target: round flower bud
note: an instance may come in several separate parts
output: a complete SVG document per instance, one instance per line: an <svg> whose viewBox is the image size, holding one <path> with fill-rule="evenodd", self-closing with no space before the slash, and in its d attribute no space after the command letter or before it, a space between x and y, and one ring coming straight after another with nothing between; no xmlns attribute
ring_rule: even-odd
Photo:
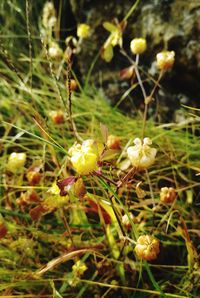
<svg viewBox="0 0 200 298"><path fill-rule="evenodd" d="M167 70L172 68L175 60L175 52L173 51L165 51L158 53L156 56L157 63L157 67L161 70Z"/></svg>
<svg viewBox="0 0 200 298"><path fill-rule="evenodd" d="M143 169L145 169L152 165L155 161L155 158L157 151L155 148L150 148L152 147L148 146L152 144L152 141L148 138L144 138L143 143L142 142L139 138L136 138L134 141L135 146L128 147L127 152L128 157L132 165L132 166L137 167Z"/></svg>
<svg viewBox="0 0 200 298"><path fill-rule="evenodd" d="M77 88L77 83L75 79L71 79L70 82L70 87L71 91L75 91ZM65 83L67 90L68 88L68 80L66 80L66 85Z"/></svg>
<svg viewBox="0 0 200 298"><path fill-rule="evenodd" d="M120 140L117 136L113 135L109 135L107 141L107 143L106 144L109 149L111 149L115 150L120 149Z"/></svg>
<svg viewBox="0 0 200 298"><path fill-rule="evenodd" d="M64 113L61 111L51 111L49 114L49 115L54 123L56 124L60 124L64 123Z"/></svg>
<svg viewBox="0 0 200 298"><path fill-rule="evenodd" d="M59 59L63 56L63 52L62 50L57 43L53 42L52 42L49 47L48 51L49 57L55 60Z"/></svg>
<svg viewBox="0 0 200 298"><path fill-rule="evenodd" d="M143 235L139 237L136 244L135 249L136 254L140 259L149 261L154 260L156 259L158 255L160 250L159 247L159 240L152 236L148 235Z"/></svg>
<svg viewBox="0 0 200 298"><path fill-rule="evenodd" d="M132 40L130 44L130 48L133 54L141 54L145 51L147 47L146 40L142 38L136 38Z"/></svg>
<svg viewBox="0 0 200 298"><path fill-rule="evenodd" d="M79 24L77 30L77 36L80 38L84 38L82 39L87 38L88 38L90 34L90 26L86 24L82 23L84 24Z"/></svg>
<svg viewBox="0 0 200 298"><path fill-rule="evenodd" d="M26 153L18 153L14 152L10 154L7 165L7 168L10 172L15 173L19 171L24 167L26 160Z"/></svg>
<svg viewBox="0 0 200 298"><path fill-rule="evenodd" d="M78 144L77 144L73 146L69 149L69 155L71 155L70 159L73 167L78 174L83 175L87 175L94 171L98 169L98 163L99 157L103 150L103 144L96 142L90 139L83 142L82 145Z"/></svg>
<svg viewBox="0 0 200 298"><path fill-rule="evenodd" d="M160 198L161 202L166 203L164 204L169 204L173 203L176 198L176 192L174 188L171 187L167 188L169 187L164 187L162 188L161 189L160 194Z"/></svg>
<svg viewBox="0 0 200 298"><path fill-rule="evenodd" d="M128 230L131 226L131 220L132 222L134 218L132 214L133 213L129 213L129 217L127 214L124 214L122 217L122 222L123 226L125 226Z"/></svg>

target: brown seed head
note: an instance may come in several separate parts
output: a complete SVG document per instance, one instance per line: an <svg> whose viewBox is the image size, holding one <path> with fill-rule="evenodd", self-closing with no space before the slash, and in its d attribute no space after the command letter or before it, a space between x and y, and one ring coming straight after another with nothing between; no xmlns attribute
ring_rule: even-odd
<svg viewBox="0 0 200 298"><path fill-rule="evenodd" d="M154 260L156 259L158 255L160 250L159 247L159 240L154 237L150 235L143 235L138 238L135 249L136 255L141 259L149 261Z"/></svg>
<svg viewBox="0 0 200 298"><path fill-rule="evenodd" d="M160 198L161 202L162 202L166 204L172 204L176 198L176 192L174 188L171 187L167 188L169 187L165 187L161 188L160 194Z"/></svg>

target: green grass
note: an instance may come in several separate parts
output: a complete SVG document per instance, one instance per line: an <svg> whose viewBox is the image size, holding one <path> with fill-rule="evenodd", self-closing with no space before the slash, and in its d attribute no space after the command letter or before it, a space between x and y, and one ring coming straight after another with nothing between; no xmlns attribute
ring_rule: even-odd
<svg viewBox="0 0 200 298"><path fill-rule="evenodd" d="M155 164L148 170L148 176L143 172L136 175L131 183L117 190L102 177L83 177L88 193L84 200L73 196L61 207L57 206L59 199L56 195L49 204L53 206L51 211L41 217L40 221L33 221L30 215L30 210L37 206L39 202L29 202L25 205L19 205L17 200L34 188L42 203L51 197L48 191L55 179L62 179L73 173L67 158L68 150L75 141L73 133L69 130L68 108L68 98L65 83L67 65L63 65L60 78L57 82L54 75L57 65L53 64L53 74L43 46L32 40L34 52L32 63L33 74L29 73L29 53L19 37L16 41L16 47L8 48L8 36L26 34L26 13L15 0L15 14L14 25L20 23L16 31L7 21L1 34L5 41L4 46L9 49L0 62L0 113L1 120L0 129L1 134L0 149L0 222L7 228L7 234L0 238L0 292L2 297L150 297L199 297L199 269L197 259L197 252L199 248L199 196L200 182L198 173L200 173L199 120L182 124L158 125L149 118L144 135L150 137L158 151ZM110 134L115 134L121 138L122 149L136 137L141 137L142 119L141 111L133 118L112 107L103 92L88 84L72 95L72 115L81 139L93 138L102 141L100 123L107 126ZM140 234L153 234L162 242L158 259L153 262L142 262L135 256L133 243L119 238L119 226L112 222L108 229L100 211L96 213L90 211L92 198L99 206L103 206L102 198L109 203L112 208L116 209L119 217L131 211L134 216L130 230L126 230L126 236L135 241ZM24 169L15 175L7 170L8 156L14 151L27 153L27 159ZM174 186L178 194L177 201L171 206L160 204L159 197L160 188L166 185ZM34 186L30 186L26 176L29 168L36 163L40 164L42 177L40 183ZM103 175L116 182L119 178L117 174L119 163L114 162L103 168ZM63 110L65 114L65 123L58 125L54 124L48 114L53 110ZM80 277L74 273L72 267L80 258L88 268ZM135 187L141 181L147 197L138 199ZM152 191L156 208L152 208ZM4 0L1 9L8 9ZM117 156L118 161L122 156L121 152ZM189 110L185 107L185 113L189 115ZM19 23L19 13L23 21Z"/></svg>

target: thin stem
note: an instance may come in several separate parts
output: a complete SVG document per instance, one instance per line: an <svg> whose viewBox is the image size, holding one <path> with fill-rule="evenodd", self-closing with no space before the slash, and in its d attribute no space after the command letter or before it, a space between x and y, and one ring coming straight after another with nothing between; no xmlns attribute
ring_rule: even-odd
<svg viewBox="0 0 200 298"><path fill-rule="evenodd" d="M141 77L138 69L139 61L139 54L136 55L135 66L135 71L137 79L142 91L144 99L145 100L147 96L143 83L141 79Z"/></svg>
<svg viewBox="0 0 200 298"><path fill-rule="evenodd" d="M145 130L146 126L147 115L148 109L148 104L145 103L145 107L143 117L142 133L142 139L144 139Z"/></svg>
<svg viewBox="0 0 200 298"><path fill-rule="evenodd" d="M138 3L139 5L140 0L137 0L132 6L129 11L126 15L123 20L123 22L127 21L128 19L137 7Z"/></svg>
<svg viewBox="0 0 200 298"><path fill-rule="evenodd" d="M158 87L159 84L161 79L162 79L164 72L163 70L162 70L159 75L158 79L155 83L154 87L149 97L151 100L155 92L157 87Z"/></svg>
<svg viewBox="0 0 200 298"><path fill-rule="evenodd" d="M30 5L29 0L26 0L26 22L28 38L29 46L29 53L30 67L29 72L30 70L30 88L32 88L32 79L33 67L32 50L32 41L30 27Z"/></svg>
<svg viewBox="0 0 200 298"><path fill-rule="evenodd" d="M148 106L149 104L152 100L154 94L156 90L156 88L157 88L164 73L164 71L161 71L157 80L155 83L154 87L151 92L149 96L147 98L147 96L145 97L146 99L144 103L145 103L145 106L143 118L142 135L142 139L144 138L146 123L148 110Z"/></svg>
<svg viewBox="0 0 200 298"><path fill-rule="evenodd" d="M153 191L150 178L149 174L147 169L145 170L147 178L147 179L149 186L151 196L153 204L153 207L155 207L155 200Z"/></svg>
<svg viewBox="0 0 200 298"><path fill-rule="evenodd" d="M62 102L64 107L67 113L67 106L65 101L61 93L60 87L59 86L58 81L55 74L53 70L53 64L49 56L48 52L47 45L44 40L42 36L40 36L42 44L44 48L47 59L49 63L49 67L51 75L55 84L56 90L57 88L58 95L60 99L61 103Z"/></svg>
<svg viewBox="0 0 200 298"><path fill-rule="evenodd" d="M82 139L79 135L76 128L75 124L72 118L72 109L71 88L71 63L72 62L68 61L67 66L67 81L68 97L68 109L69 123L69 127L72 132L73 132L74 136L78 141L82 141Z"/></svg>
<svg viewBox="0 0 200 298"><path fill-rule="evenodd" d="M117 186L117 183L107 177L101 173L98 173L97 171L93 171L95 172L93 173L99 177L100 176L101 177L111 184L112 184L116 186Z"/></svg>
<svg viewBox="0 0 200 298"><path fill-rule="evenodd" d="M71 231L65 216L64 211L65 210L61 209L61 217L63 221L64 226L66 229L68 233L70 239L73 246L76 247L74 243Z"/></svg>

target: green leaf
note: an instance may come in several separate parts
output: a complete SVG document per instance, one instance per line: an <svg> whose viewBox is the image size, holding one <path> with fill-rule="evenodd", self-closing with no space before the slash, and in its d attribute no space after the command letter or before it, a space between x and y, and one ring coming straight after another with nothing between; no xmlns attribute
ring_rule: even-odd
<svg viewBox="0 0 200 298"><path fill-rule="evenodd" d="M116 26L109 22L104 22L103 25L104 28L108 31L112 33L114 31L118 30L118 28Z"/></svg>
<svg viewBox="0 0 200 298"><path fill-rule="evenodd" d="M109 45L104 48L103 49L102 57L106 62L110 62L112 60L113 56L113 48L111 44L107 44Z"/></svg>

